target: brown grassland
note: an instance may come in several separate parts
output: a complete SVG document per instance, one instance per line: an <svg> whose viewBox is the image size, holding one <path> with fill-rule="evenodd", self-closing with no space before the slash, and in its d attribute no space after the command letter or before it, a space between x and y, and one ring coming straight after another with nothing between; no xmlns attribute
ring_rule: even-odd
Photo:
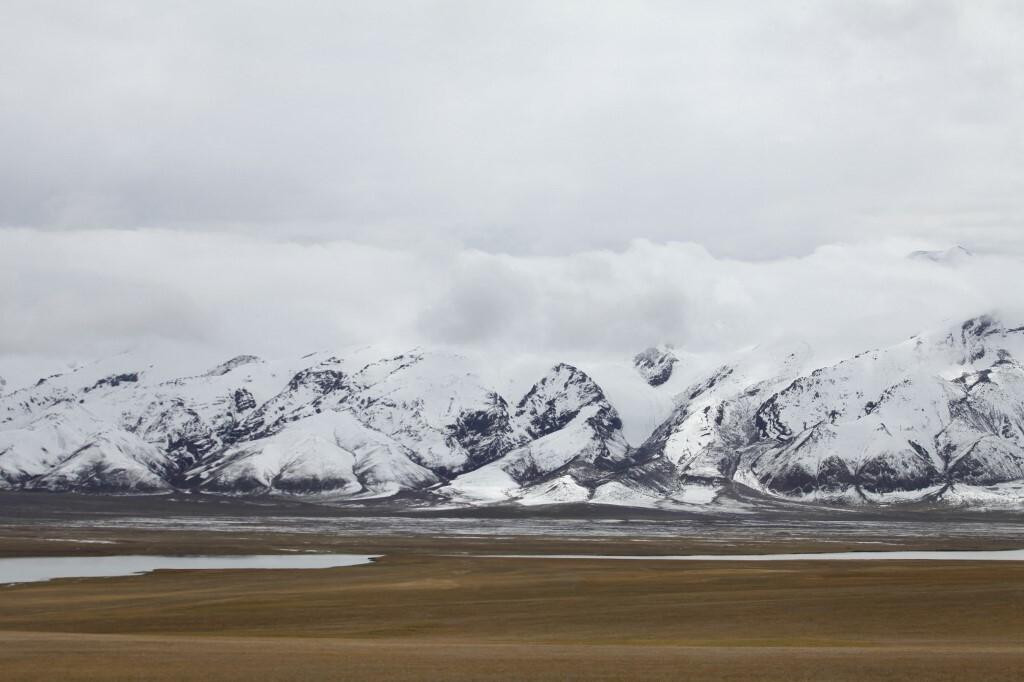
<svg viewBox="0 0 1024 682"><path fill-rule="evenodd" d="M361 537L191 531L87 530L27 525L2 528L0 556L130 553L255 553L296 549L383 554L374 564L325 570L165 571L134 577L65 580L0 587L0 677L6 680L210 679L223 680L388 679L411 680L544 679L1002 680L1020 679L1024 666L1024 562L915 561L691 562L484 558L459 553L545 552L636 553L643 543L605 540L582 543L553 538L453 539L418 537ZM706 552L710 547L683 539L657 543L661 552ZM775 551L827 549L804 542L772 547ZM66 540L101 538L117 544L80 544ZM765 551L755 543L731 551Z"/></svg>

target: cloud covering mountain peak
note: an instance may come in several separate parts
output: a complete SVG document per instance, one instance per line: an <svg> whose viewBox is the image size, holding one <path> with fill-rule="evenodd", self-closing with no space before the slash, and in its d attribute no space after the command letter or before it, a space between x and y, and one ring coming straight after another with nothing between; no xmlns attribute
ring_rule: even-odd
<svg viewBox="0 0 1024 682"><path fill-rule="evenodd" d="M268 358L304 346L311 349L365 346L400 349L418 345L504 352L509 363L522 356L539 355L557 361L566 356L634 353L660 340L687 351L729 351L774 339L794 338L808 341L823 354L841 355L987 310L1015 313L1022 305L1016 293L1018 258L981 253L951 268L935 267L933 261L905 258L922 243L899 241L826 246L798 258L750 262L716 257L696 244L635 242L622 251L587 251L568 256L529 257L460 249L438 252L407 251L345 242L301 243L225 234L204 234L141 230L136 232L0 230L0 269L5 295L0 298L0 373L19 382L26 366L39 376L70 362L154 344L186 345L195 357L209 357L210 367L241 348ZM112 239L117 242L117 258L109 257Z"/></svg>

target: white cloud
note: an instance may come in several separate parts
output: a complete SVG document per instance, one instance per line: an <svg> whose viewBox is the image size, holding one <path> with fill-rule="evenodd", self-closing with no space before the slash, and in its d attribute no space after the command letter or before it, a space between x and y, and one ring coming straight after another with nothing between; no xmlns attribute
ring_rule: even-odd
<svg viewBox="0 0 1024 682"><path fill-rule="evenodd" d="M994 310L1024 317L1015 283L1022 263L1016 258L981 255L955 267L906 259L907 252L927 244L898 240L869 244L823 246L808 256L767 261L718 259L698 245L636 241L623 251L591 251L560 257L494 255L472 250L429 253L393 250L347 242L295 243L232 234L161 231L74 231L4 230L0 232L0 376L26 354L86 358L156 341L208 348L215 356L246 352L277 355L364 344L393 348L417 345L454 346L510 354L569 355L583 353L625 356L653 343L670 342L696 352L719 352L782 338L807 340L824 354L852 352L891 342L937 325Z"/></svg>

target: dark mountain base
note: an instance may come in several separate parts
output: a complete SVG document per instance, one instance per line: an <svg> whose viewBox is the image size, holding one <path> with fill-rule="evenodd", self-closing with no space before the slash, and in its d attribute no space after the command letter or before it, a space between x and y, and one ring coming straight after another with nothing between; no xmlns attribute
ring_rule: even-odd
<svg viewBox="0 0 1024 682"><path fill-rule="evenodd" d="M801 526L821 521L915 522L940 524L955 522L1024 523L1024 510L982 510L937 504L909 504L881 507L829 507L776 500L740 489L732 493L735 499L751 505L750 509L740 513L642 508L584 503L570 503L525 507L515 504L499 504L477 507L435 508L417 505L424 499L414 495L361 502L324 503L283 496L259 496L245 497L204 494L98 495L75 493L36 492L0 492L0 524L72 518L80 522L128 517L159 519L170 516L203 518L250 517L255 521L267 517L300 519L313 517L322 518L399 519L476 519L519 520L528 524L530 520L671 520L727 524L739 527L752 522L773 521Z"/></svg>

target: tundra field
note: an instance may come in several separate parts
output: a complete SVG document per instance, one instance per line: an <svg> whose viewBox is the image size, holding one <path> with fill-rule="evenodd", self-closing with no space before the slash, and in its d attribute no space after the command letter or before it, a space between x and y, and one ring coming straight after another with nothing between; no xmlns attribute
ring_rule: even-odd
<svg viewBox="0 0 1024 682"><path fill-rule="evenodd" d="M1024 561L798 561L772 562L501 558L488 554L732 554L913 549L1007 549L1024 547L1024 524L1012 514L829 513L806 519L783 513L713 518L601 509L532 510L529 518L517 512L402 514L288 504L158 498L108 498L0 494L0 556L89 556L127 554L255 554L318 551L381 555L372 564L331 569L161 571L132 577L69 579L0 587L0 667L6 679L268 679L714 679L843 680L876 679L1018 680L1024 661Z"/></svg>

